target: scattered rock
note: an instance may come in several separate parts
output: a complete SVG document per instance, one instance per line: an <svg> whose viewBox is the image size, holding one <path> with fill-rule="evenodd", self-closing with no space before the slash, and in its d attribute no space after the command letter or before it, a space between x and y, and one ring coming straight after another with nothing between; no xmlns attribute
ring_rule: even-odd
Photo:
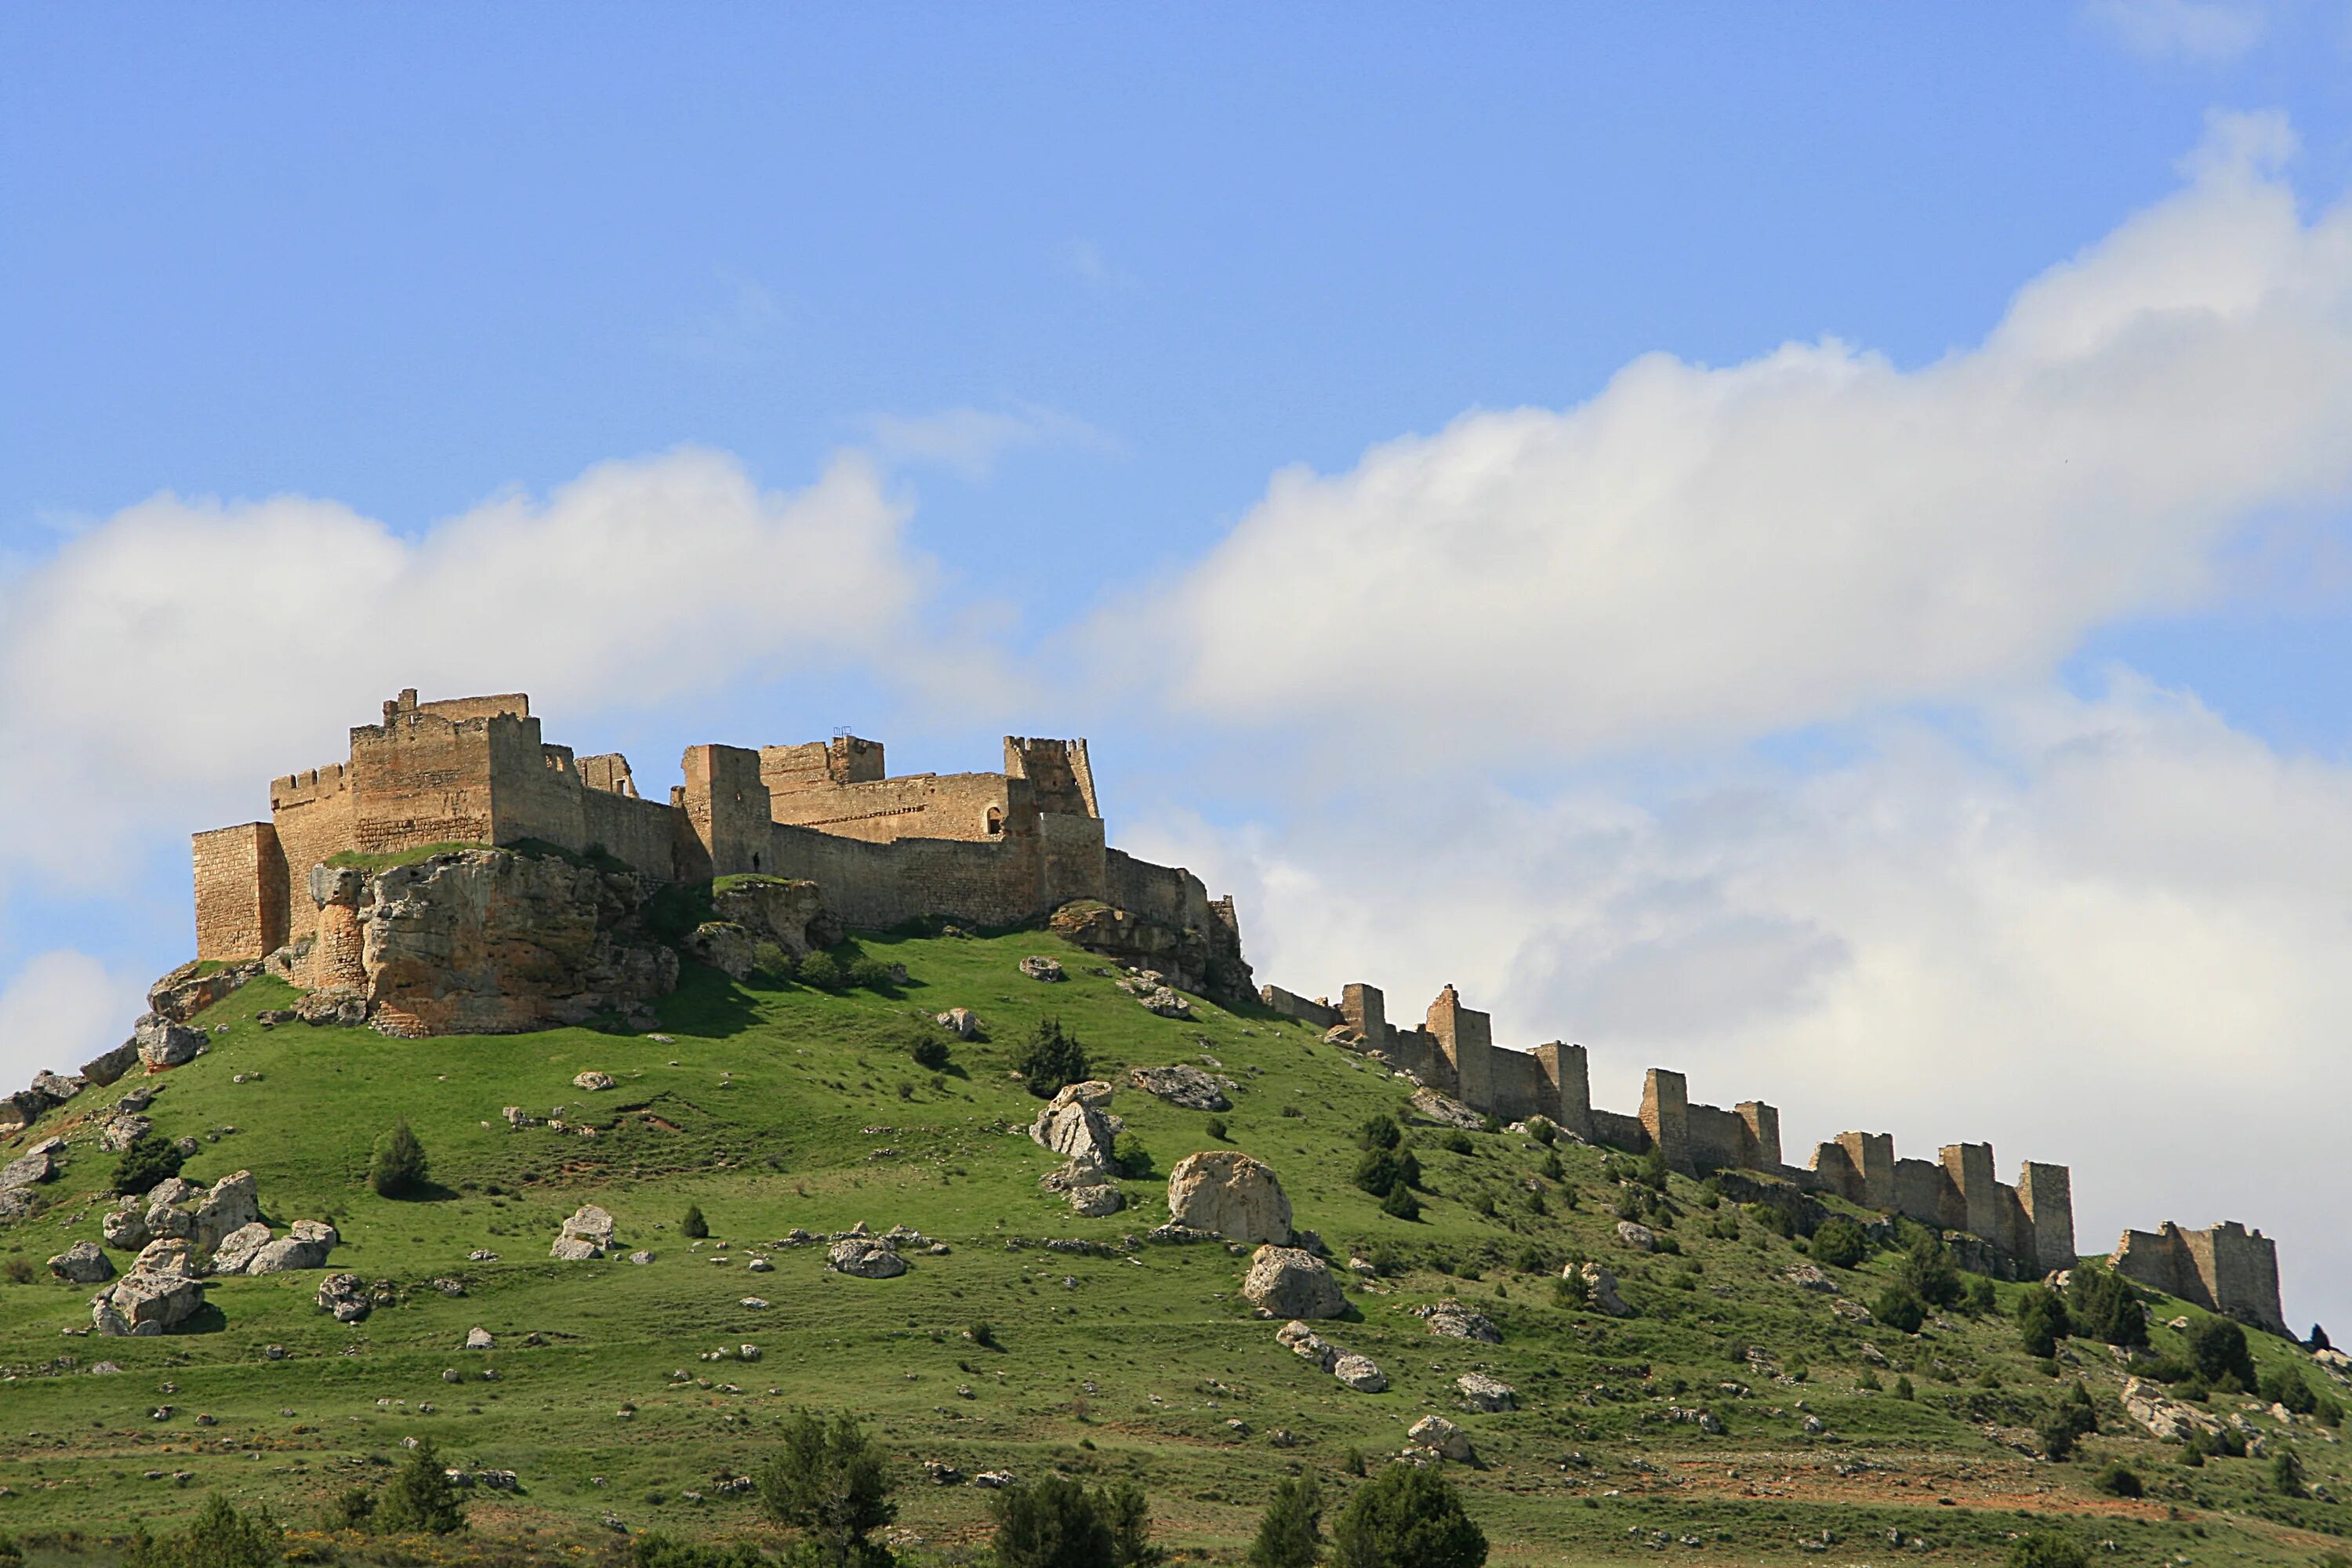
<svg viewBox="0 0 2352 1568"><path fill-rule="evenodd" d="M1621 1219L1616 1226L1616 1233L1622 1244L1638 1252L1653 1253L1657 1250L1656 1237L1649 1228L1636 1222Z"/></svg>
<svg viewBox="0 0 2352 1568"><path fill-rule="evenodd" d="M138 1057L151 1072L186 1064L205 1049L208 1037L200 1030L193 1029L163 1016L152 1012L142 1016L134 1025L132 1041Z"/></svg>
<svg viewBox="0 0 2352 1568"><path fill-rule="evenodd" d="M559 1237L551 1246L551 1255L562 1260L573 1261L593 1260L614 1248L614 1221L610 1213L596 1205L583 1205L563 1222Z"/></svg>
<svg viewBox="0 0 2352 1568"><path fill-rule="evenodd" d="M1049 983L1062 982L1066 977L1062 965L1053 956L1033 955L1021 959L1018 966L1021 973L1034 980Z"/></svg>
<svg viewBox="0 0 2352 1568"><path fill-rule="evenodd" d="M1591 1307L1608 1316L1621 1318L1633 1315L1633 1309L1623 1301L1618 1291L1618 1281L1612 1273L1596 1262L1586 1262L1580 1267L1572 1264L1563 1269L1563 1276L1581 1279Z"/></svg>
<svg viewBox="0 0 2352 1568"><path fill-rule="evenodd" d="M299 1220L293 1223L287 1236L259 1247L243 1271L251 1276L323 1268L332 1249L341 1241L336 1228L323 1221Z"/></svg>
<svg viewBox="0 0 2352 1568"><path fill-rule="evenodd" d="M1462 1374L1456 1380L1456 1385L1469 1406L1475 1410L1491 1413L1510 1411L1515 1407L1516 1391L1512 1386L1484 1373L1473 1372Z"/></svg>
<svg viewBox="0 0 2352 1568"><path fill-rule="evenodd" d="M488 1351L494 1348L495 1342L493 1334L482 1327L475 1326L467 1332L463 1347L468 1351Z"/></svg>
<svg viewBox="0 0 2352 1568"><path fill-rule="evenodd" d="M921 1463L927 1479L935 1485L952 1486L963 1484L966 1479L963 1472L944 1462L933 1459L926 1459Z"/></svg>
<svg viewBox="0 0 2352 1568"><path fill-rule="evenodd" d="M972 1040L979 1033L980 1025L976 1016L968 1008L958 1006L936 1016L936 1022L963 1040Z"/></svg>
<svg viewBox="0 0 2352 1568"><path fill-rule="evenodd" d="M257 1220L231 1232L215 1249L209 1265L214 1274L243 1274L255 1256L273 1239L268 1226Z"/></svg>
<svg viewBox="0 0 2352 1568"><path fill-rule="evenodd" d="M1097 1080L1089 1080L1065 1086L1039 1113L1029 1133L1034 1142L1066 1157L1074 1170L1070 1184L1092 1184L1082 1180L1086 1173L1094 1173L1097 1181L1112 1167L1112 1152L1117 1128L1106 1110L1112 1094L1109 1084Z"/></svg>
<svg viewBox="0 0 2352 1568"><path fill-rule="evenodd" d="M574 1077L572 1083L575 1088L591 1092L604 1090L615 1087L616 1080L610 1074L598 1070L584 1070Z"/></svg>
<svg viewBox="0 0 2352 1568"><path fill-rule="evenodd" d="M971 1479L971 1486L984 1489L999 1489L1017 1485L1017 1479L1012 1472L998 1470L982 1472Z"/></svg>
<svg viewBox="0 0 2352 1568"><path fill-rule="evenodd" d="M127 1151L137 1140L152 1131L152 1120L142 1115L119 1111L100 1128L100 1144L103 1151L119 1153Z"/></svg>
<svg viewBox="0 0 2352 1568"><path fill-rule="evenodd" d="M907 1267L889 1237L853 1237L835 1243L828 1251L827 1267L834 1271L865 1279L887 1279L905 1274Z"/></svg>
<svg viewBox="0 0 2352 1568"><path fill-rule="evenodd" d="M1130 1070L1130 1079L1136 1087L1181 1108L1206 1111L1222 1111L1231 1109L1231 1102L1217 1079L1191 1065L1181 1064L1160 1068L1135 1068Z"/></svg>
<svg viewBox="0 0 2352 1568"><path fill-rule="evenodd" d="M739 982L748 978L757 966L757 942L752 932L741 924L725 921L713 921L699 923L682 944L688 956L724 973Z"/></svg>
<svg viewBox="0 0 2352 1568"><path fill-rule="evenodd" d="M1784 1278L1802 1290L1831 1295L1840 1295L1839 1287L1817 1264L1801 1263L1791 1267L1785 1271Z"/></svg>
<svg viewBox="0 0 2352 1568"><path fill-rule="evenodd" d="M1145 1010L1161 1017L1182 1021L1191 1019L1192 1016L1190 1002L1179 993L1166 986L1160 986L1138 1000Z"/></svg>
<svg viewBox="0 0 2352 1568"><path fill-rule="evenodd" d="M656 1254L648 1250L638 1250L631 1253L627 1258L630 1263L642 1266L652 1264L656 1259Z"/></svg>
<svg viewBox="0 0 2352 1568"><path fill-rule="evenodd" d="M1451 1300L1413 1309L1413 1314L1424 1321L1430 1332L1434 1335L1492 1343L1501 1343L1502 1335L1495 1324L1484 1315L1465 1307L1459 1302Z"/></svg>
<svg viewBox="0 0 2352 1568"><path fill-rule="evenodd" d="M1349 1307L1343 1292L1322 1259L1303 1249L1268 1244L1258 1247L1240 1291L1243 1297L1265 1314L1297 1320L1328 1319L1343 1315Z"/></svg>
<svg viewBox="0 0 2352 1568"><path fill-rule="evenodd" d="M1374 1394L1384 1392L1388 1385L1387 1380L1377 1365L1369 1358L1360 1354L1343 1353L1337 1357L1330 1369L1331 1374L1343 1384L1355 1391Z"/></svg>
<svg viewBox="0 0 2352 1568"><path fill-rule="evenodd" d="M365 1319L372 1310L372 1300L362 1289L362 1282L357 1275L337 1272L321 1281L315 1299L320 1308L330 1312L339 1322L355 1322Z"/></svg>
<svg viewBox="0 0 2352 1568"><path fill-rule="evenodd" d="M1292 1240L1290 1204L1271 1167L1240 1151L1214 1150L1192 1153L1178 1163L1169 1177L1168 1198L1171 1227L1212 1232L1244 1244L1268 1242L1283 1247Z"/></svg>
<svg viewBox="0 0 2352 1568"><path fill-rule="evenodd" d="M1415 1422L1408 1431L1408 1441L1412 1445L1437 1454L1447 1459L1462 1462L1471 1458L1473 1451L1467 1434L1454 1423L1442 1416L1429 1415Z"/></svg>
<svg viewBox="0 0 2352 1568"><path fill-rule="evenodd" d="M93 1327L100 1335L156 1335L187 1320L202 1307L204 1285L195 1278L189 1246L184 1240L170 1238L150 1243L121 1279L91 1299Z"/></svg>
<svg viewBox="0 0 2352 1568"><path fill-rule="evenodd" d="M1486 1125L1486 1116L1468 1106L1434 1089L1423 1087L1416 1089L1411 1098L1411 1105L1420 1117L1436 1124L1465 1131L1481 1131Z"/></svg>
<svg viewBox="0 0 2352 1568"><path fill-rule="evenodd" d="M47 1267L58 1279L77 1284L94 1284L112 1279L116 1272L113 1264L96 1245L86 1240L77 1243L47 1260Z"/></svg>
<svg viewBox="0 0 2352 1568"><path fill-rule="evenodd" d="M1107 1217L1118 1212L1124 1207L1124 1195L1118 1187L1108 1184L1095 1184L1072 1187L1067 1194L1067 1200L1072 1209L1082 1217Z"/></svg>

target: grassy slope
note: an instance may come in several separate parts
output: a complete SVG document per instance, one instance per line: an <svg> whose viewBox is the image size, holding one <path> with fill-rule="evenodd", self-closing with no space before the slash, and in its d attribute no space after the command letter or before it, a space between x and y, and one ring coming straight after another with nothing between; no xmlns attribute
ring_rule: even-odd
<svg viewBox="0 0 2352 1568"><path fill-rule="evenodd" d="M1406 1087L1292 1023L1202 1006L1191 1025L1153 1018L1093 971L1099 961L1036 936L865 942L914 975L902 996L744 991L699 968L662 1008L671 1043L579 1031L415 1041L250 1020L289 996L275 981L250 984L201 1021L228 1026L199 1061L154 1080L159 1129L208 1137L191 1177L253 1169L271 1218L333 1217L346 1239L332 1267L400 1283L403 1303L347 1328L315 1310L316 1272L218 1283L199 1331L135 1341L59 1336L88 1322L84 1287L0 1283L0 1530L118 1530L190 1510L211 1485L302 1521L415 1433L435 1435L453 1461L520 1471L523 1494L477 1503L477 1531L544 1544L596 1539L608 1509L635 1528L762 1538L752 1504L711 1484L756 1467L780 1415L797 1403L859 1410L904 1467L903 1522L936 1546L977 1538L984 1494L922 1485L917 1462L1139 1478L1169 1543L1214 1557L1244 1542L1275 1475L1396 1450L1417 1416L1444 1412L1471 1429L1486 1468L1458 1469L1502 1562L1554 1563L1643 1553L1656 1531L1690 1563L1808 1560L1795 1543L1827 1529L1877 1553L1895 1530L1949 1561L1994 1559L2032 1513L2117 1542L2125 1561L2314 1562L2342 1508L2261 1499L2261 1463L2221 1460L2189 1471L2148 1440L2091 1438L2088 1464L2038 1464L2011 1448L2060 1387L2032 1369L2007 1321L1951 1320L1917 1339L1850 1325L1780 1277L1800 1257L1751 1221L1736 1240L1709 1236L1701 1189L1675 1181L1684 1258L1633 1258L1616 1244L1599 1151L1566 1148L1567 1181L1538 1215L1525 1196L1544 1152L1525 1137L1479 1134L1466 1157L1415 1133L1434 1198L1423 1224L1394 1221L1349 1184L1352 1130ZM1020 1134L1037 1107L1003 1071L1014 1043L1050 1011L1087 1042L1100 1075L1211 1054L1242 1084L1227 1137L1277 1169L1298 1215L1341 1255L1387 1243L1422 1259L1329 1336L1380 1361L1391 1391L1355 1395L1281 1349L1234 1293L1245 1260L1209 1246L1094 1258L1008 1245L1017 1238L1137 1236L1165 1217L1163 1180L1127 1181L1128 1214L1083 1221L1034 1184L1054 1161ZM772 1250L773 1273L746 1271L751 1243L860 1222L911 1225L955 1247L888 1282L827 1275L818 1248ZM44 1212L0 1237L0 1254L37 1261L97 1230L108 1158L82 1128ZM1548 1276L1509 1267L1532 1245L1553 1268L1573 1248L1604 1259L1643 1315L1619 1323L1557 1305ZM362 1181L372 1138L404 1116L422 1137L447 1196L420 1203L379 1200ZM657 1263L559 1264L545 1255L562 1216L593 1199ZM1211 1141L1203 1118L1122 1088L1113 1108L1165 1169ZM990 1029L937 1079L910 1063L901 1043L924 1014L970 1005ZM1433 1339L1405 1309L1449 1295L1473 1302L1505 1326L1499 1347ZM1524 1409L1493 1416L1462 1411L1452 1380L1476 1367L1517 1385ZM2119 1374L2105 1348L2075 1341L2067 1352L2120 1433ZM2095 1463L2123 1455L2153 1481L2147 1502L2105 1500L2087 1486ZM1859 1387L1866 1340L1914 1372L1916 1403ZM2313 1479L2346 1491L2344 1451L2306 1422L2295 1437ZM506 1104L604 1128L596 1139L502 1123ZM1071 981L1044 986L1013 967L1028 951L1061 951ZM715 1240L690 1251L675 1226L688 1201L705 1211ZM702 1350L751 1342L765 1351L757 1364L699 1363ZM1663 1419L1669 1405L1713 1409L1723 1436ZM620 1088L591 1096L570 1085L583 1068L613 1072ZM1891 1258L1837 1278L1865 1300ZM458 1349L477 1323L499 1336L490 1353ZM961 1331L985 1318L1002 1349L980 1350ZM1496 1220L1467 1206L1480 1191L1500 1200ZM67 1108L86 1117L128 1085Z"/></svg>

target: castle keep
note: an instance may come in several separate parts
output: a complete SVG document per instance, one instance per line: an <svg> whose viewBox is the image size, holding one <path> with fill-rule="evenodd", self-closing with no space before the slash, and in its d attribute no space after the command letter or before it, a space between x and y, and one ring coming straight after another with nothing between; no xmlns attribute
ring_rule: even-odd
<svg viewBox="0 0 2352 1568"><path fill-rule="evenodd" d="M1190 871L1146 863L1107 845L1085 741L1006 737L1003 773L888 776L880 742L856 738L751 749L713 744L690 747L667 802L640 797L627 760L617 753L586 756L545 742L524 694L420 702L414 689L383 704L381 722L352 729L348 761L276 779L270 786L270 818L194 836L197 957L231 963L258 958L320 931L320 907L309 886L311 869L341 851L380 855L446 843L509 847L528 840L607 857L664 882L757 872L818 882L832 913L850 926L882 929L919 916L942 916L982 926L1035 921L1071 900L1097 900L1173 931L1202 932L1212 952L1240 965L1240 936L1231 899L1213 900Z"/></svg>

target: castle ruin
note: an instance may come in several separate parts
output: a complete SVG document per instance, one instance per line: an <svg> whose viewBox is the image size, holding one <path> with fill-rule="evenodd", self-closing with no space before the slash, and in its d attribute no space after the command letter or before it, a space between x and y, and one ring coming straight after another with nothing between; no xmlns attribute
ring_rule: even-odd
<svg viewBox="0 0 2352 1568"><path fill-rule="evenodd" d="M275 779L269 789L270 818L194 836L194 905L198 959L242 963L323 933L310 872L341 852L384 856L440 844L504 847L532 843L605 857L662 882L757 873L817 882L832 914L849 926L877 930L931 915L989 927L1034 921L1075 900L1095 900L1172 931L1202 932L1215 963L1247 984L1233 900L1212 898L1189 870L1150 864L1108 846L1085 741L1005 737L1003 773L888 776L880 742L856 738L751 749L709 743L689 748L667 802L641 798L625 756L584 756L547 742L522 693L421 702L412 689L383 703L381 722L351 730L348 761Z"/></svg>
<svg viewBox="0 0 2352 1568"><path fill-rule="evenodd" d="M2126 1229L2108 1262L2117 1274L2215 1312L2240 1319L2278 1334L2293 1337L2281 1310L2275 1244L2261 1233L2234 1221L2194 1232L2167 1221L2156 1234Z"/></svg>

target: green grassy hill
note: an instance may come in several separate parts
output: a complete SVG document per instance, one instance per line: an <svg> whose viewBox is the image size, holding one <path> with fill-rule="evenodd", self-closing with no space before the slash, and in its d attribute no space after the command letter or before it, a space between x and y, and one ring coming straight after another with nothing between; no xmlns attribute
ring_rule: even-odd
<svg viewBox="0 0 2352 1568"><path fill-rule="evenodd" d="M1832 1270L1836 1298L1790 1282L1802 1249L1699 1184L1675 1177L1655 1219L1681 1253L1641 1258L1616 1240L1619 1156L1562 1142L1557 1178L1531 1136L1475 1132L1459 1153L1428 1125L1409 1130L1430 1190L1420 1222L1393 1219L1350 1183L1361 1122L1402 1109L1410 1087L1290 1021L1200 1004L1191 1023L1156 1018L1112 985L1099 959L1034 934L861 941L912 976L898 994L746 989L698 967L662 1008L665 1038L578 1031L402 1042L362 1031L255 1023L291 994L257 981L198 1020L224 1030L195 1063L152 1079L157 1130L203 1140L191 1179L253 1170L270 1219L332 1218L345 1240L329 1267L393 1284L398 1302L342 1326L314 1306L320 1272L217 1281L203 1319L163 1338L84 1338L90 1289L51 1280L42 1261L98 1230L113 1159L94 1145L96 1116L132 1084L89 1091L0 1148L0 1161L59 1131L73 1143L37 1214L0 1234L0 1532L100 1536L169 1525L215 1488L304 1526L343 1488L381 1479L404 1436L432 1435L452 1464L517 1471L520 1490L476 1497L470 1539L552 1559L616 1540L608 1527L773 1542L751 1497L722 1487L760 1466L780 1419L795 1405L857 1411L894 1458L904 1534L942 1555L982 1539L986 1493L926 1483L920 1464L1140 1480L1162 1542L1199 1561L1236 1561L1276 1477L1310 1467L1344 1492L1352 1452L1376 1466L1433 1412L1470 1430L1479 1459L1449 1467L1504 1563L1999 1561L2014 1533L2053 1521L2129 1563L2318 1563L2339 1552L2346 1504L2274 1496L2267 1460L2218 1458L2193 1469L2126 1422L2115 1401L2124 1371L2104 1344L2068 1341L2054 1380L2021 1349L2007 1284L1996 1315L1947 1314L1915 1337L1839 1315L1837 1300L1869 1300L1898 1260ZM1341 1266L1356 1253L1393 1271L1350 1286L1358 1321L1322 1326L1387 1372L1386 1394L1353 1394L1285 1349L1235 1293L1247 1260L1221 1247L1132 1244L1165 1217L1165 1173L1183 1155L1226 1145L1265 1159ZM1048 1014L1082 1038L1152 1173L1124 1181L1127 1213L1084 1220L1036 1184L1057 1162L1024 1134L1039 1105L1006 1070L1017 1045ZM819 1232L909 1226L951 1247L888 1281L828 1274L822 1247L769 1246L796 1227ZM1238 1085L1223 1129L1126 1086L1127 1068L1211 1059ZM2219 1394L2213 1410L2244 1413L2337 1498L2352 1487L2336 1432ZM404 1118L424 1141L441 1196L389 1202L363 1182L372 1140ZM2067 1464L2034 1459L2032 1427L2078 1376L2098 1402L2101 1431ZM654 1263L551 1261L560 1220L593 1200ZM1639 1315L1615 1321L1559 1300L1554 1280L1571 1256L1604 1262ZM935 1074L909 1059L911 1036L950 1005L974 1008L988 1030ZM1433 1337L1409 1309L1454 1297L1502 1326L1499 1346ZM1517 1386L1519 1410L1467 1412L1454 1380L1475 1369ZM2116 1458L2147 1479L2145 1500L2115 1499L2090 1483ZM2257 1334L2257 1357L2330 1384L2299 1350ZM1014 967L1028 952L1057 952L1071 978L1040 984ZM711 1238L694 1246L678 1230L689 1203L708 1215ZM509 1130L503 1106L568 1124ZM619 1080L601 1094L572 1087L584 1068ZM496 1336L489 1352L460 1349L476 1325ZM757 1362L698 1358L751 1343ZM1703 1407L1722 1431L1672 1418ZM2158 1323L2194 1309L2158 1300Z"/></svg>

